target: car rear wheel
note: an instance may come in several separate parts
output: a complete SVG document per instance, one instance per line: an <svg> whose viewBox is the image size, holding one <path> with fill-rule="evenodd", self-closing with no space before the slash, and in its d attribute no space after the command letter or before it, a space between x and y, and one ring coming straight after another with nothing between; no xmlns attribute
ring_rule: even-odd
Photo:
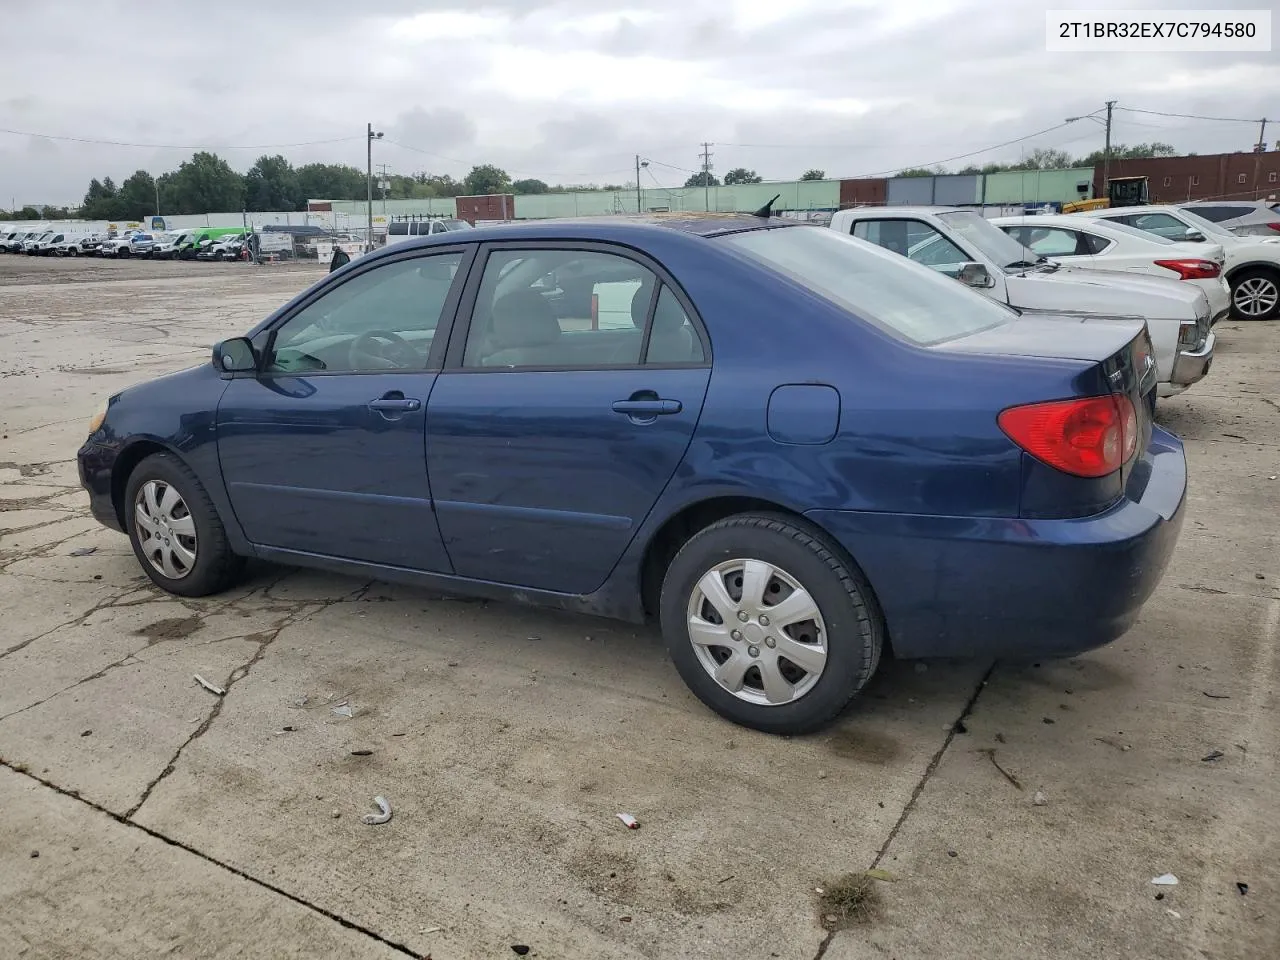
<svg viewBox="0 0 1280 960"><path fill-rule="evenodd" d="M184 596L204 596L220 592L230 586L240 575L244 560L230 550L224 527L204 487L186 464L172 454L158 453L142 460L130 476L126 486L125 507L126 526L135 554L144 570L157 585L168 592Z"/></svg>
<svg viewBox="0 0 1280 960"><path fill-rule="evenodd" d="M734 723L775 734L801 734L819 729L835 718L875 672L882 649L885 628L866 578L819 531L792 517L751 513L730 517L699 531L679 551L666 572L661 593L661 624L670 655L686 684L709 707Z"/></svg>
<svg viewBox="0 0 1280 960"><path fill-rule="evenodd" d="M67 256L71 257L75 257L79 255L79 250L75 247L69 247L65 252Z"/></svg>
<svg viewBox="0 0 1280 960"><path fill-rule="evenodd" d="M1232 301L1235 311L1240 318L1251 320L1271 320L1280 312L1280 274L1263 269L1251 269L1241 273L1232 280Z"/></svg>

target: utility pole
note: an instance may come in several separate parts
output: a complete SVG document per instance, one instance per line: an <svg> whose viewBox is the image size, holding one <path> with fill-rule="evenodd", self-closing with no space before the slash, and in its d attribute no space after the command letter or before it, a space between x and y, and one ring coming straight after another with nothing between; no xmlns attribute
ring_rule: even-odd
<svg viewBox="0 0 1280 960"><path fill-rule="evenodd" d="M710 212L709 190L710 192L711 166L710 159L713 154L709 150L711 143L705 141L702 145L702 167L704 187L704 209Z"/></svg>
<svg viewBox="0 0 1280 960"><path fill-rule="evenodd" d="M372 142L383 137L383 132L374 132L370 122L367 126L367 221L366 252L371 252L373 248L373 231L372 220L373 198L372 162Z"/></svg>
<svg viewBox="0 0 1280 960"><path fill-rule="evenodd" d="M157 177L153 182L155 189L155 212L157 217L161 215L160 201L159 180Z"/></svg>
<svg viewBox="0 0 1280 960"><path fill-rule="evenodd" d="M1106 104L1105 136L1103 170L1103 189L1109 197L1109 168L1111 156L1111 137L1113 109L1117 101L1109 100Z"/></svg>
<svg viewBox="0 0 1280 960"><path fill-rule="evenodd" d="M1260 129L1258 142L1255 147L1255 166L1253 180L1253 194L1252 199L1258 199L1260 191L1259 186L1260 168L1262 156L1266 149L1265 131L1268 120L1264 118L1260 120Z"/></svg>
<svg viewBox="0 0 1280 960"><path fill-rule="evenodd" d="M649 167L649 161L643 159L637 154L635 158L636 188L637 213L643 213L642 191L640 179L641 169Z"/></svg>

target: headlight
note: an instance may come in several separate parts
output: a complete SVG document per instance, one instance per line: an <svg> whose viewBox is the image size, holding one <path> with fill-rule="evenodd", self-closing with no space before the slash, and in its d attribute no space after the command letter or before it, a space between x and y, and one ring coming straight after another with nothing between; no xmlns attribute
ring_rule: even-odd
<svg viewBox="0 0 1280 960"><path fill-rule="evenodd" d="M104 401L100 406L91 419L89 423L89 436L95 433L103 426L108 409L108 402Z"/></svg>

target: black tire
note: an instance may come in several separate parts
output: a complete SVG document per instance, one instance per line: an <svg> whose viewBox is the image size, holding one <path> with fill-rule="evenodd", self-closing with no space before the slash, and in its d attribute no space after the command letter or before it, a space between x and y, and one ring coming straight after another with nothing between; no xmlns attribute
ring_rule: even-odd
<svg viewBox="0 0 1280 960"><path fill-rule="evenodd" d="M143 569L158 586L170 593L191 597L206 596L224 591L237 580L244 566L244 559L231 550L223 525L205 489L193 472L181 459L169 453L156 453L140 461L128 478L123 509L126 526L135 555ZM140 491L151 481L174 488L195 526L194 562L183 576L170 577L155 565L144 548L139 530L136 509Z"/></svg>
<svg viewBox="0 0 1280 960"><path fill-rule="evenodd" d="M123 247L116 251L116 258L129 258L132 254L131 248Z"/></svg>
<svg viewBox="0 0 1280 960"><path fill-rule="evenodd" d="M71 257L77 257L79 254L79 250L75 247L69 247L66 251L66 256Z"/></svg>
<svg viewBox="0 0 1280 960"><path fill-rule="evenodd" d="M1280 272L1269 269L1265 268L1250 268L1232 276L1230 283L1233 314L1240 319L1254 321L1266 321L1274 319L1280 314ZM1245 291L1251 294L1260 294L1270 302L1270 307L1264 307L1262 312L1249 313L1244 312L1250 308L1246 303L1259 303L1251 297L1247 302L1244 295Z"/></svg>
<svg viewBox="0 0 1280 960"><path fill-rule="evenodd" d="M698 532L686 542L669 565L663 581L660 606L662 632L674 664L689 688L710 708L732 722L769 733L795 736L820 729L835 719L872 676L878 665L885 637L883 619L873 593L862 572L817 529L799 519L784 515L746 514L729 517ZM690 638L688 615L699 581L718 566L738 559L763 561L789 576L811 596L825 625L826 661L811 688L790 702L779 704L754 703L734 694L713 678ZM766 658L777 656L762 649L763 644L742 640L746 647L703 648L713 660L755 649ZM756 669L754 690L749 667L743 691L763 695L763 675ZM778 633L776 626L762 627L753 619L748 626ZM733 574L724 582L732 595ZM783 663L784 670L796 672L795 664ZM775 581L770 581L767 593L776 589Z"/></svg>

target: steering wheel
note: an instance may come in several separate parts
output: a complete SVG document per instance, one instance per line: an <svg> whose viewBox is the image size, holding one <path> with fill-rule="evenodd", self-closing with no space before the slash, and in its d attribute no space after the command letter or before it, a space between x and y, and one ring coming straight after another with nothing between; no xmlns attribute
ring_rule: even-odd
<svg viewBox="0 0 1280 960"><path fill-rule="evenodd" d="M375 330L360 334L350 343L349 356L351 367L356 370L367 369L399 369L419 366L422 361L421 356L410 344L397 334L389 331Z"/></svg>

